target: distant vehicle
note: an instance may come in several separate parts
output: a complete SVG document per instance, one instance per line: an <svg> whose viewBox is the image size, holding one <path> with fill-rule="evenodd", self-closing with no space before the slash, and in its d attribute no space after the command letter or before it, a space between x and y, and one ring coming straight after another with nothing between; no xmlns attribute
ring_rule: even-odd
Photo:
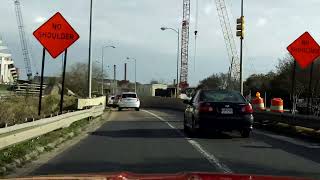
<svg viewBox="0 0 320 180"><path fill-rule="evenodd" d="M113 102L113 107L118 107L118 103L121 98L121 95L116 95Z"/></svg>
<svg viewBox="0 0 320 180"><path fill-rule="evenodd" d="M138 98L136 93L130 92L126 92L122 93L120 100L119 98L118 106L118 110L120 111L125 108L133 108L137 111L139 111L140 107L140 100Z"/></svg>
<svg viewBox="0 0 320 180"><path fill-rule="evenodd" d="M108 100L107 105L110 106L114 106L115 95L114 97L113 95L109 97Z"/></svg>
<svg viewBox="0 0 320 180"><path fill-rule="evenodd" d="M249 137L251 133L253 126L253 110L251 104L247 102L245 98L238 92L234 91L222 90L198 90L189 102L189 100L184 100L184 104L188 104L184 114L184 130L189 134L193 135L199 132L204 129L214 130L219 131L227 131L238 130L242 137Z"/></svg>
<svg viewBox="0 0 320 180"><path fill-rule="evenodd" d="M179 99L186 100L191 100L191 97L189 97L185 94L181 93L179 96Z"/></svg>
<svg viewBox="0 0 320 180"><path fill-rule="evenodd" d="M190 100L193 95L195 91L195 88L190 88L192 87L188 88L187 88L181 91L179 97L180 99L185 100Z"/></svg>

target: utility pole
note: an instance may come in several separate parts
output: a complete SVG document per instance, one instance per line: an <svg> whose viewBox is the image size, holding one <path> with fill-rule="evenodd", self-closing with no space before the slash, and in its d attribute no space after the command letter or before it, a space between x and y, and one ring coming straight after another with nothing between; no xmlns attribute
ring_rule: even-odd
<svg viewBox="0 0 320 180"><path fill-rule="evenodd" d="M236 35L240 37L240 92L243 96L243 47L244 31L244 23L243 6L243 0L241 0L241 16L238 20L237 18L237 33Z"/></svg>
<svg viewBox="0 0 320 180"><path fill-rule="evenodd" d="M115 64L113 69L114 73L113 78L114 76L113 85L113 94L117 93L115 92L116 82L116 66Z"/></svg>
<svg viewBox="0 0 320 180"><path fill-rule="evenodd" d="M92 78L92 70L91 53L91 45L92 29L92 6L93 0L90 0L90 17L89 38L89 45L88 62L89 65L88 70L88 98L91 98Z"/></svg>
<svg viewBox="0 0 320 180"><path fill-rule="evenodd" d="M159 28L163 31L166 30L171 30L177 33L177 62L176 67L177 65L176 70L176 98L178 98L179 90L179 62L180 46L180 32L179 28L177 29L165 27L163 27Z"/></svg>
<svg viewBox="0 0 320 180"><path fill-rule="evenodd" d="M176 98L178 98L179 92L179 61L180 45L180 38L179 40L180 36L180 31L178 28L177 43L178 43L177 46L177 65L176 69L177 67L176 72Z"/></svg>
<svg viewBox="0 0 320 180"><path fill-rule="evenodd" d="M103 46L102 49L102 58L101 62L102 60L101 65L102 65L101 69L102 73L101 82L101 94L104 95L104 49L109 47L114 49L115 48L117 47L113 46Z"/></svg>
<svg viewBox="0 0 320 180"><path fill-rule="evenodd" d="M137 64L136 66L137 63L135 58L133 58L127 57L127 60L131 60L130 59L134 60L135 66L135 94L137 91L137 78L136 80L137 74Z"/></svg>
<svg viewBox="0 0 320 180"><path fill-rule="evenodd" d="M101 74L102 72L101 77L101 94L103 97L104 93L104 48L102 48L102 53L101 66L102 64L101 69Z"/></svg>

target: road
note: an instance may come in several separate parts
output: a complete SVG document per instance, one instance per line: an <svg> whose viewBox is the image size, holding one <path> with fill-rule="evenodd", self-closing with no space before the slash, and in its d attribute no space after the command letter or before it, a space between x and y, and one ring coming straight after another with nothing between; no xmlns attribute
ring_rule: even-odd
<svg viewBox="0 0 320 180"><path fill-rule="evenodd" d="M202 172L210 172L233 173L266 175L297 176L320 178L320 144L313 143L282 136L259 130L254 130L252 138L241 138L238 133L209 134L196 138L187 138L182 131L182 125L183 113L167 110L141 110L140 112L132 111L112 112L109 120L95 132L91 132L89 136L78 143L52 159L30 174L31 175L85 173L108 172L117 172L126 171L138 173L172 173L193 171Z"/></svg>

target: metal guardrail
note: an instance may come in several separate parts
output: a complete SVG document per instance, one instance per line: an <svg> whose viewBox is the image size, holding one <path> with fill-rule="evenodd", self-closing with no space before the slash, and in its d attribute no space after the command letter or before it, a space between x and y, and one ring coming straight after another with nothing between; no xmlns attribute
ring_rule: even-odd
<svg viewBox="0 0 320 180"><path fill-rule="evenodd" d="M60 114L59 116L58 112L54 117L54 115L53 113L51 117L47 117L42 119L32 119L23 123L19 124L10 125L0 128L0 135L6 133L22 129L34 126L36 126L40 125L45 124L56 121L61 119L63 115L64 116L67 117L72 116L83 113L84 112L79 111L77 112L72 112L65 114Z"/></svg>
<svg viewBox="0 0 320 180"><path fill-rule="evenodd" d="M97 117L103 114L105 106L95 106L90 109L73 112L60 115L51 118L47 118L32 122L17 125L0 129L0 149L3 149L9 146L43 135L55 130L62 128L69 127L73 123L82 119L93 117Z"/></svg>

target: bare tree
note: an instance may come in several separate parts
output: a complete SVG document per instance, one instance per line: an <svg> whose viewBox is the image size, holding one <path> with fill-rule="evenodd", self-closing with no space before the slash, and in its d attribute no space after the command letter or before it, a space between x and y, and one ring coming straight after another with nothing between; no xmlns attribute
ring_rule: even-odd
<svg viewBox="0 0 320 180"><path fill-rule="evenodd" d="M77 64L72 65L66 73L65 86L76 94L81 97L86 97L88 93L87 90L88 83L87 68L87 64L83 63L75 63ZM101 88L101 81L102 75L101 68L95 65L93 65L92 72L92 88L93 90L97 90ZM104 78L106 78L106 73L102 73L104 74Z"/></svg>

